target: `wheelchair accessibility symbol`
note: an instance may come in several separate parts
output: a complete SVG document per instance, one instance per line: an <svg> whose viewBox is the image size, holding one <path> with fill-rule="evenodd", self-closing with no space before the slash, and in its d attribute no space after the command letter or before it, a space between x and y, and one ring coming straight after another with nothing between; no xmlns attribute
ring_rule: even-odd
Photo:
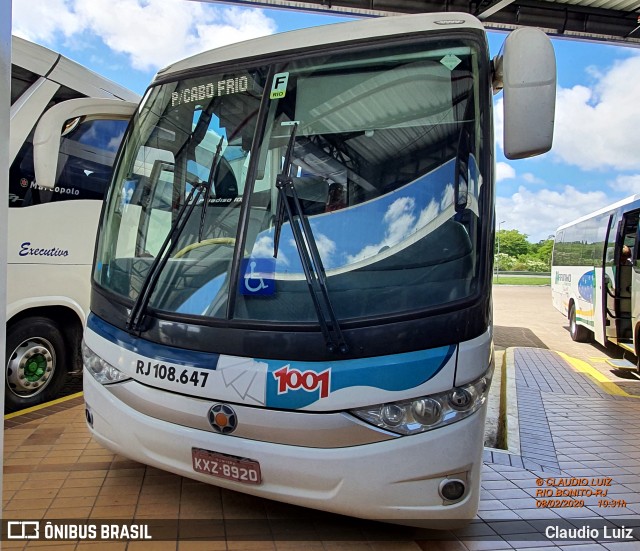
<svg viewBox="0 0 640 551"><path fill-rule="evenodd" d="M250 258L242 261L242 267L241 271L242 277L240 289L242 295L264 296L273 295L275 292L275 260L268 258Z"/></svg>

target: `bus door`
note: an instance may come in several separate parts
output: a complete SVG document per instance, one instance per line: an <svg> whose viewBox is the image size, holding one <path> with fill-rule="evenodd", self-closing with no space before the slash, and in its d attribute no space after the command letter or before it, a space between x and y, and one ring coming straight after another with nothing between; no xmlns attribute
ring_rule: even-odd
<svg viewBox="0 0 640 551"><path fill-rule="evenodd" d="M637 348L635 328L638 321L640 306L640 225L639 221L640 217L640 211L638 211L636 221L636 232L634 236L634 243L631 252L631 313L631 328L634 348L633 353L637 355L636 352Z"/></svg>
<svg viewBox="0 0 640 551"><path fill-rule="evenodd" d="M638 220L640 212L636 210L624 214L622 219L615 225L615 217L612 216L604 262L604 291L606 295L605 323L607 339L633 351L632 298L633 260L637 255L636 239L638 231Z"/></svg>

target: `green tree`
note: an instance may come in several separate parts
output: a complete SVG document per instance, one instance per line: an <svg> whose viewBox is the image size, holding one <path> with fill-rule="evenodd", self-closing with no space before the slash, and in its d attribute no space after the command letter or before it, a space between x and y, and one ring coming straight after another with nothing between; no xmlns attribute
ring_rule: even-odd
<svg viewBox="0 0 640 551"><path fill-rule="evenodd" d="M495 252L503 253L515 258L530 253L531 244L527 240L527 235L521 233L517 230L513 229L514 230L499 230L496 234Z"/></svg>
<svg viewBox="0 0 640 551"><path fill-rule="evenodd" d="M514 267L516 263L516 259L506 254L501 252L500 254L495 254L495 269L499 271L510 271L514 270Z"/></svg>
<svg viewBox="0 0 640 551"><path fill-rule="evenodd" d="M515 271L542 272L550 271L546 263L542 261L536 256L529 254L527 255L523 255L517 258L514 264L512 269Z"/></svg>
<svg viewBox="0 0 640 551"><path fill-rule="evenodd" d="M551 270L551 260L554 243L554 239L549 239L541 241L537 244L537 249L535 253L536 257L547 266L547 271Z"/></svg>

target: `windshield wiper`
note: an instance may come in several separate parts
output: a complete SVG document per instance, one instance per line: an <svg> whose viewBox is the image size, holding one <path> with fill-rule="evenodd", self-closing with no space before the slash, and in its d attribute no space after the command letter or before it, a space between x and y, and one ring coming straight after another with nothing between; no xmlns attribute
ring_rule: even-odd
<svg viewBox="0 0 640 551"><path fill-rule="evenodd" d="M203 232L209 200L211 192L212 183L217 165L219 161L224 138L224 134L220 139L218 143L214 157L212 162L211 169L204 193L204 201L202 210L198 236L198 242L202 241Z"/></svg>
<svg viewBox="0 0 640 551"><path fill-rule="evenodd" d="M311 227L300 203L291 175L292 157L297 127L295 123L288 143L282 171L276 178L276 186L278 190L278 201L276 211L276 219L274 225L274 258L277 258L280 235L286 212L300 257L306 281L318 320L327 348L331 353L337 350L343 353L347 353L349 349L335 314L329 295L326 283L326 274ZM292 201L288 201L290 194ZM326 321L329 317L330 325Z"/></svg>
<svg viewBox="0 0 640 551"><path fill-rule="evenodd" d="M151 296L156 286L160 276L199 199L204 192L205 196L199 231L199 240L201 242L207 206L214 174L221 156L220 154L224 136L222 136L218 144L212 165L208 181L195 183L185 201L175 217L167 235L144 280L139 293L132 307L125 327L131 331L139 331L142 325ZM205 137L212 117L210 107L202 113L194 130L176 154L176 159L181 158L184 154L189 155Z"/></svg>
<svg viewBox="0 0 640 551"><path fill-rule="evenodd" d="M172 252L190 217L199 198L202 194L205 184L201 183L193 187L177 214L168 233L145 278L139 293L132 307L127 321L126 328L131 331L136 331L140 330L152 294L156 286L160 276Z"/></svg>
<svg viewBox="0 0 640 551"><path fill-rule="evenodd" d="M277 258L278 249L282 226L284 222L286 195L281 192L285 189L287 182L291 182L291 186L294 185L290 174L292 163L292 159L294 146L298 124L294 122L287 147L283 163L282 171L276 176L276 187L278 190L278 196L274 226L274 250L273 257Z"/></svg>

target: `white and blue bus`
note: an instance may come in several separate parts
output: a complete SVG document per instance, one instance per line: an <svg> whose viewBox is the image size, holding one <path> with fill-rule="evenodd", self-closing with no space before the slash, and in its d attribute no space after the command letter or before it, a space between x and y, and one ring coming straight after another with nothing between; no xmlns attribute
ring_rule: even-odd
<svg viewBox="0 0 640 551"><path fill-rule="evenodd" d="M595 341L603 345L611 343L639 357L640 328L638 317L640 310L640 258L638 252L638 221L640 214L640 195L635 195L559 227L556 232L552 261L552 298L554 306L568 318L571 339L580 342Z"/></svg>
<svg viewBox="0 0 640 551"><path fill-rule="evenodd" d="M160 71L142 101L125 136L102 215L94 263L92 297L83 350L86 415L92 434L101 444L129 458L197 480L277 500L355 516L410 523L442 519L471 519L477 511L487 394L493 370L491 296L494 220L492 92L505 86L505 152L515 159L550 149L555 95L555 58L548 37L535 29L520 29L507 38L503 54L491 62L483 25L470 15L447 13L384 18L315 28L262 38L199 54Z"/></svg>
<svg viewBox="0 0 640 551"><path fill-rule="evenodd" d="M91 270L96 232L103 200L110 181L113 162L130 117L140 99L139 95L46 48L14 36L12 42L8 219L7 253L7 309L5 403L7 410L23 409L56 398L69 372L82 370L80 343L89 308Z"/></svg>

